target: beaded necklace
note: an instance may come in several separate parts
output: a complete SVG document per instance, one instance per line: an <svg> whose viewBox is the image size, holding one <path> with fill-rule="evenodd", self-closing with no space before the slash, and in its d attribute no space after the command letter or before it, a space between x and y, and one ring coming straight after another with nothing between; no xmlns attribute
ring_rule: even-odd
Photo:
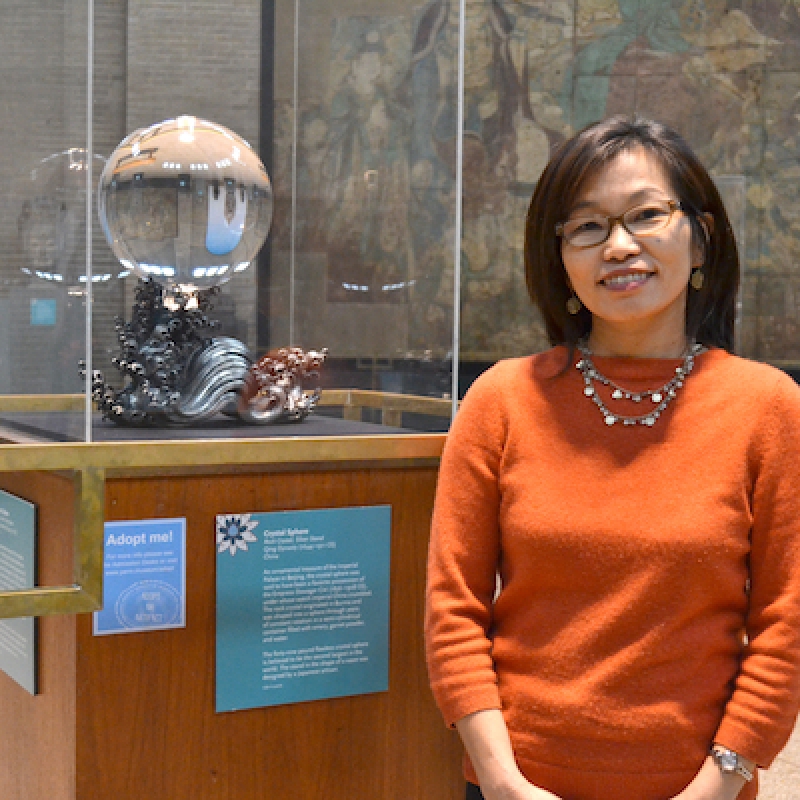
<svg viewBox="0 0 800 800"><path fill-rule="evenodd" d="M602 414L607 425L612 426L619 421L626 426L641 425L652 427L674 398L693 368L696 356L706 351L706 347L700 344L694 343L690 346L682 364L675 369L675 374L661 387L643 391L632 391L621 386L601 373L596 367L591 358L592 354L584 340L577 345L582 357L575 366L582 374L584 382L584 395L592 400ZM637 403L650 401L654 407L641 415L626 415L613 413L605 404L596 390L595 382L601 383L612 389L611 396L614 400L627 399Z"/></svg>

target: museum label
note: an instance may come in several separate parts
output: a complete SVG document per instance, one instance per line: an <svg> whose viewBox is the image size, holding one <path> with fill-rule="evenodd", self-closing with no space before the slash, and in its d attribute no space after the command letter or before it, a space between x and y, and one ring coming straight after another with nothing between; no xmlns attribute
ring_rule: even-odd
<svg viewBox="0 0 800 800"><path fill-rule="evenodd" d="M104 585L102 610L94 613L93 634L98 635L160 630L185 627L186 590L185 586L186 520L182 518L111 522L104 523Z"/></svg>
<svg viewBox="0 0 800 800"><path fill-rule="evenodd" d="M0 490L0 590L13 590L34 588L36 581L36 506L5 491ZM0 620L0 669L31 694L37 694L38 667L37 662L38 637L37 620L31 617Z"/></svg>
<svg viewBox="0 0 800 800"><path fill-rule="evenodd" d="M216 710L221 712L388 691L391 507L371 506L297 511L218 515L216 531L217 567Z"/></svg>

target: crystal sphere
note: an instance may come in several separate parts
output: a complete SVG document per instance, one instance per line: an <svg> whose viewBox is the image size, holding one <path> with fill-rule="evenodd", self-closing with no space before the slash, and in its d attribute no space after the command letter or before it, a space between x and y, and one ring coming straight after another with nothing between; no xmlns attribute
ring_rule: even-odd
<svg viewBox="0 0 800 800"><path fill-rule="evenodd" d="M85 235L87 172L91 163L93 173L90 185L94 187L106 160L96 153L90 160L86 149L71 148L40 159L30 171L21 191L22 205L17 220L20 248L23 255L22 272L56 286L67 287L85 280Z"/></svg>
<svg viewBox="0 0 800 800"><path fill-rule="evenodd" d="M272 216L273 200L270 180L259 157L241 137L221 125L191 116L180 116L131 133L115 148L101 175L98 192L98 210L102 228L112 250L124 268L142 277L150 277L172 290L190 294L228 282L234 273L246 270L268 236Z"/></svg>

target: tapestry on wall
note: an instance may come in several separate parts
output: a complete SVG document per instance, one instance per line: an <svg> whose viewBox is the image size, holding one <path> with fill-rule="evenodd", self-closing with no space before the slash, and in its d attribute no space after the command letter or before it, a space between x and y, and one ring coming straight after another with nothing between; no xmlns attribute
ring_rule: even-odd
<svg viewBox="0 0 800 800"><path fill-rule="evenodd" d="M674 125L688 138L724 190L736 186L734 221L745 261L743 352L768 360L800 360L800 344L795 321L800 311L800 276L793 266L799 254L800 208L797 125L800 108L800 3L709 0L589 0L580 3L546 0L467 0L461 264L462 355L467 358L490 360L546 347L544 332L526 298L522 257L524 217L531 193L552 149L580 127L610 114L637 111ZM454 192L457 113L458 2L434 0L403 15L334 18L326 62L316 66L327 74L326 91L302 96L298 113L298 245L301 252L325 256L327 304L401 304L408 308L407 349L446 353L452 340ZM289 164L287 151L276 161ZM292 111L286 106L284 128Z"/></svg>

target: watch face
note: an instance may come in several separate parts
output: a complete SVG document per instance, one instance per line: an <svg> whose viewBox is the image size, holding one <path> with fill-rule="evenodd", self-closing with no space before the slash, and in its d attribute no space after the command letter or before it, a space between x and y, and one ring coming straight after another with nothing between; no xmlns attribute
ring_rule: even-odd
<svg viewBox="0 0 800 800"><path fill-rule="evenodd" d="M735 753L728 751L717 751L717 759L721 770L726 773L735 771L737 766L737 758Z"/></svg>

